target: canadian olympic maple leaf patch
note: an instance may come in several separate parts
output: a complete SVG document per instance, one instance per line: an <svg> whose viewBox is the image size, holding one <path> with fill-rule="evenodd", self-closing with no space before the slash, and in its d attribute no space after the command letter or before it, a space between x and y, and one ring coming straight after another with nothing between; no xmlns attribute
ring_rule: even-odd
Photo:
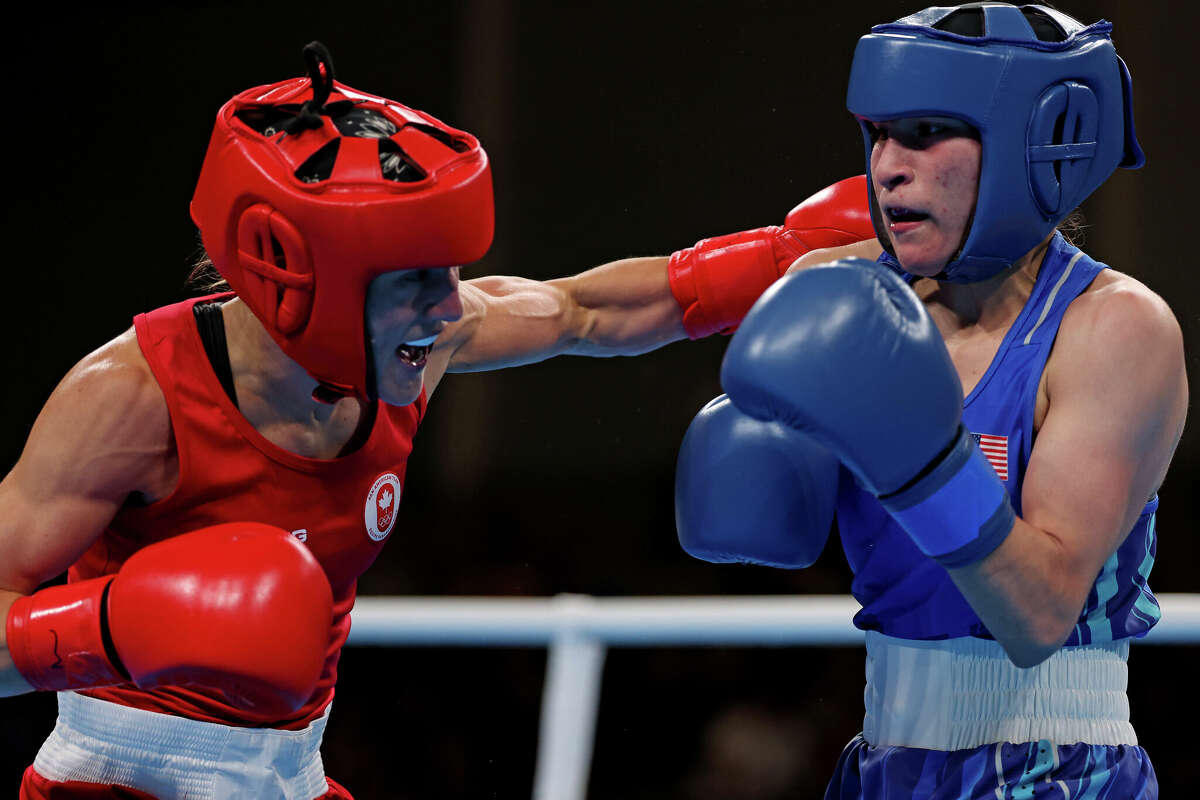
<svg viewBox="0 0 1200 800"><path fill-rule="evenodd" d="M377 478L368 494L364 510L364 520L367 533L373 541L381 541L389 535L395 523L401 491L400 479L393 473L387 472Z"/></svg>

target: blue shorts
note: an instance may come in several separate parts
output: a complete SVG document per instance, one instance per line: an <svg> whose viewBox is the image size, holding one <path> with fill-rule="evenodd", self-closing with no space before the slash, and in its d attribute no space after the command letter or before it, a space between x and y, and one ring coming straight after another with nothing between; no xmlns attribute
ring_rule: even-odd
<svg viewBox="0 0 1200 800"><path fill-rule="evenodd" d="M871 747L859 734L844 748L824 800L1051 800L1158 800L1158 782L1146 752L1141 747L1076 744L1055 747L1048 741L1014 744L992 744L968 750L945 751L900 747Z"/></svg>

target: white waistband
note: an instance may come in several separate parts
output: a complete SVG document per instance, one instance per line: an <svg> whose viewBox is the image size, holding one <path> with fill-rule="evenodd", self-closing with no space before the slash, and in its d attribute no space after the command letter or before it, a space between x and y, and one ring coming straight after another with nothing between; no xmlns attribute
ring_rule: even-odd
<svg viewBox="0 0 1200 800"><path fill-rule="evenodd" d="M1062 649L1037 666L1024 670L1013 665L997 642L969 637L935 641L904 640L869 631L866 636L867 646L864 737L871 746L899 746L943 750L967 749L997 742L1025 742L1047 740L1059 744L1136 745L1137 739L1130 721L1127 694L1129 640Z"/></svg>
<svg viewBox="0 0 1200 800"><path fill-rule="evenodd" d="M121 785L145 791L157 797L193 800L267 799L312 800L328 792L319 750L329 711L301 731L226 726L127 707L70 692L58 692L59 716L55 727L36 757L34 768L42 776L53 781L79 781Z"/></svg>

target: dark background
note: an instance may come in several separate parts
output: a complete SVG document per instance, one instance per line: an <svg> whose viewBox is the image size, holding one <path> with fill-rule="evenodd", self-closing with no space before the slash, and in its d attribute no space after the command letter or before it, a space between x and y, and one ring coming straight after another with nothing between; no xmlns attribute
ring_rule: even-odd
<svg viewBox="0 0 1200 800"><path fill-rule="evenodd" d="M493 160L497 206L496 244L465 277L501 272L548 279L629 255L665 254L705 236L781 222L791 206L830 182L863 171L860 137L842 102L856 36L919 7L914 3L693 2L676 6L624 1L576 3L480 1L360 5L322 3L214 4L167 10L149 4L68 12L47 3L9 33L5 70L5 309L0 467L11 467L45 398L72 363L128 326L132 314L184 298L183 279L197 240L186 209L217 107L240 89L301 74L300 45L318 37L332 49L340 80L427 111L480 136ZM361 582L362 594L453 595L843 593L850 579L835 538L816 567L800 572L705 564L687 559L675 541L671 498L675 452L690 418L714 394L725 341L719 337L631 359L562 359L506 372L449 377L442 383L412 458L400 520L382 557ZM607 662L590 793L591 798L819 798L840 748L861 724L861 649L616 649ZM362 799L388 797L528 797L531 789L544 650L347 649L324 753L328 772ZM1184 234L1194 229L1197 178L1191 3L1060 2L1077 17L1114 19L1117 44L1134 74L1137 128L1149 162L1141 172L1119 171L1086 205L1089 252L1154 287L1172 305L1187 337L1190 372L1198 375L1197 271ZM1134 647L1130 689L1134 721L1157 766L1165 797L1182 795L1200 776L1190 737L1175 735L1175 721L1195 719L1197 647ZM1162 494L1157 592L1197 592L1195 529L1199 443L1194 424L1180 447ZM0 792L11 791L54 719L52 696L0 700Z"/></svg>

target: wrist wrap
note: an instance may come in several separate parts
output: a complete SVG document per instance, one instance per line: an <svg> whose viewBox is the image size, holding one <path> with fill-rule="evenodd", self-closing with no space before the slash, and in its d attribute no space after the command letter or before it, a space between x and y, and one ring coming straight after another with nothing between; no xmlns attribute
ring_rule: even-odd
<svg viewBox="0 0 1200 800"><path fill-rule="evenodd" d="M778 226L764 228L701 240L695 246L673 253L667 266L671 290L684 315L684 326L690 339L699 339L717 332L732 333L757 299L783 273L777 263L773 241L783 229Z"/></svg>
<svg viewBox="0 0 1200 800"><path fill-rule="evenodd" d="M961 567L980 561L996 550L1012 530L1016 517L1006 488L966 431L962 427L950 450L934 468L911 486L896 494L881 498L883 505L923 552L946 567Z"/></svg>
<svg viewBox="0 0 1200 800"><path fill-rule="evenodd" d="M56 691L109 685L130 680L119 665L105 631L104 610L108 587L114 576L103 577L47 588L30 595L18 598L11 607L6 624L7 645L14 665L20 674L36 689Z"/></svg>

